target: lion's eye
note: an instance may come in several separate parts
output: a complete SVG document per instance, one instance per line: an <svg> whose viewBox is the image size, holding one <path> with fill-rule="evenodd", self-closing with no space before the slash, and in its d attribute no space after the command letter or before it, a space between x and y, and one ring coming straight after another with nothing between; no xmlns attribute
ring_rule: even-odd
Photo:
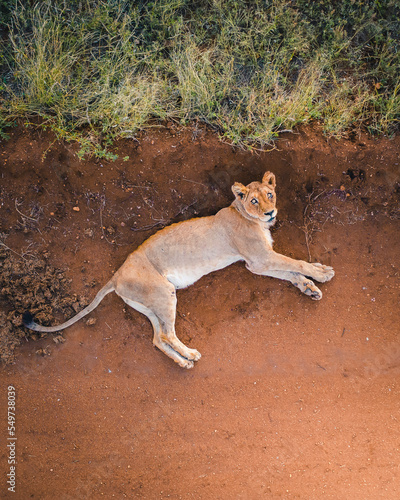
<svg viewBox="0 0 400 500"><path fill-rule="evenodd" d="M272 199L273 198L273 194L272 193L268 193L268 195L267 195L269 199Z"/></svg>
<svg viewBox="0 0 400 500"><path fill-rule="evenodd" d="M258 203L258 200L255 198L254 197L251 201L252 204L254 205Z"/></svg>

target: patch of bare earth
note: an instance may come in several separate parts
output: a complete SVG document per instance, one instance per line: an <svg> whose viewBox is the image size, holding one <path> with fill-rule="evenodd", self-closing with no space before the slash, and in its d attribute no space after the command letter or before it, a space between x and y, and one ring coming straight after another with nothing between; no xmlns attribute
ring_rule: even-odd
<svg viewBox="0 0 400 500"><path fill-rule="evenodd" d="M117 144L119 159L114 164L99 160L78 161L73 145L53 143L52 136L16 128L9 141L0 143L0 229L1 237L0 336L2 357L0 406L6 409L8 384L16 387L16 494L7 491L8 456L6 412L0 422L0 456L1 498L71 499L80 498L213 498L358 499L398 499L400 495L400 429L399 258L400 138L375 140L363 135L346 141L325 140L313 127L283 137L272 152L254 154L230 148L206 130L179 130L171 126ZM231 184L259 180L267 169L277 174L279 221L273 231L276 250L290 256L334 266L337 276L322 286L323 300L316 303L285 282L250 274L241 263L204 277L188 289L178 291L177 333L182 341L203 353L192 371L183 370L151 345L152 330L147 318L126 306L112 293L87 319L64 331L65 342L50 335L33 341L31 333L21 326L21 315L27 308L43 323L61 322L81 309L141 242L167 224L192 217L209 215L232 202Z"/></svg>

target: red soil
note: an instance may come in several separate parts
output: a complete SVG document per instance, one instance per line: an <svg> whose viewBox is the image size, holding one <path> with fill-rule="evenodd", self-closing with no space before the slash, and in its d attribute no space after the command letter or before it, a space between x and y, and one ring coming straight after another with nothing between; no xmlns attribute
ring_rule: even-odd
<svg viewBox="0 0 400 500"><path fill-rule="evenodd" d="M98 321L90 327L83 320L64 332L66 343L54 344L52 337L26 342L17 350L16 363L1 367L0 407L6 409L8 384L16 387L16 495L7 491L7 415L3 409L0 424L0 498L37 499L130 498L259 499L400 499L400 457L399 228L400 138L374 140L365 136L345 141L327 141L314 128L282 137L273 152L253 154L233 149L205 130L178 130L172 127L143 134L138 140L118 143L119 160L114 163L97 160L79 162L72 145L55 143L41 160L52 139L46 134L18 129L0 147L1 197L0 232L8 234L6 245L18 253L48 254L49 265L67 268L71 291L90 300L135 247L164 225L192 217L212 214L232 201L231 183L259 180L267 169L277 175L279 222L273 231L276 250L290 256L334 266L336 275L331 282L320 285L325 297L315 303L288 283L251 274L240 263L205 277L186 290L178 291L177 336L188 346L197 348L203 355L192 371L184 370L152 346L152 328L146 318L128 307L113 293L90 316ZM27 228L14 202L22 214L30 214L33 206L40 209L38 220ZM2 309L10 312L13 304L2 302ZM35 354L40 349L51 356Z"/></svg>

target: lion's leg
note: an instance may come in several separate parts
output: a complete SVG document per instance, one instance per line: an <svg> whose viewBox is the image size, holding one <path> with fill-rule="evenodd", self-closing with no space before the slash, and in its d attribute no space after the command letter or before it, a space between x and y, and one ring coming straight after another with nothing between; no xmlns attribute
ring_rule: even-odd
<svg viewBox="0 0 400 500"><path fill-rule="evenodd" d="M189 360L197 361L201 358L201 354L195 349L188 348L187 346L180 341L176 335L175 329L176 307L177 300L176 299L175 288L174 290L174 294L169 294L168 301L163 301L162 308L158 304L155 312L160 322L161 332L160 337L161 341L167 344L178 353Z"/></svg>
<svg viewBox="0 0 400 500"><path fill-rule="evenodd" d="M168 344L158 339L155 334L153 341L153 344L182 367L187 369L191 369L194 365L194 361L188 359L182 356L177 352Z"/></svg>
<svg viewBox="0 0 400 500"><path fill-rule="evenodd" d="M318 281L323 282L329 281L334 275L334 271L332 267L320 264L321 263L308 263L304 261L295 259L273 252L265 259L265 262L255 262L247 261L247 268L252 272L256 274L263 274L271 271L276 272L276 271L281 272L286 271L300 274L304 276L308 276Z"/></svg>
<svg viewBox="0 0 400 500"><path fill-rule="evenodd" d="M197 350L186 347L177 337L175 333L176 301L176 294L175 287L167 279L162 276L145 260L137 258L137 261L132 261L130 265L125 267L125 273L122 267L115 280L115 291L126 303L146 315L153 324L154 334L153 343L161 350L181 366L188 368L193 367L193 361L200 359L201 355Z"/></svg>
<svg viewBox="0 0 400 500"><path fill-rule="evenodd" d="M171 347L169 344L162 340L162 331L159 319L151 310L140 303L132 300L128 298L121 295L121 298L130 306L136 310L147 316L152 324L154 332L153 343L154 345L177 363L182 367L189 369L194 366L194 362L184 357Z"/></svg>
<svg viewBox="0 0 400 500"><path fill-rule="evenodd" d="M307 278L303 275L299 273L284 271L266 271L263 275L276 278L283 280L289 281L295 286L303 293L310 297L314 300L320 300L322 297L322 293L319 289L314 283L314 282Z"/></svg>
<svg viewBox="0 0 400 500"><path fill-rule="evenodd" d="M156 321L154 322L152 321L154 331L153 344L155 346L163 352L181 366L181 367L189 369L193 368L194 364L194 360L188 358L188 356L184 356L178 352L175 348L170 345L170 343L165 341L160 322L158 318L154 315ZM189 351L193 351L190 348Z"/></svg>

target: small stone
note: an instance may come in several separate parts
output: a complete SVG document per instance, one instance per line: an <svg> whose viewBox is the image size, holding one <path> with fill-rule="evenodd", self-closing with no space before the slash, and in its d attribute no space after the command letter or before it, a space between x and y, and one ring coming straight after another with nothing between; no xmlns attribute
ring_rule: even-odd
<svg viewBox="0 0 400 500"><path fill-rule="evenodd" d="M73 207L73 210L77 212L81 211L79 210L81 209L77 206Z"/></svg>

